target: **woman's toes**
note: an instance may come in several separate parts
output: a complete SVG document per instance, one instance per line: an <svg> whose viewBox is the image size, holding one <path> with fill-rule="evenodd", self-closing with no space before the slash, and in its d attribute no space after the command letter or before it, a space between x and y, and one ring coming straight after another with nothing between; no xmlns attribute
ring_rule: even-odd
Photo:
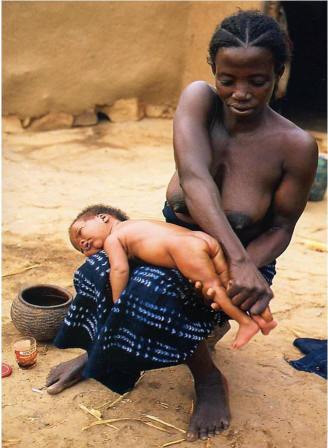
<svg viewBox="0 0 328 448"><path fill-rule="evenodd" d="M190 442L192 442L198 439L198 431L194 430L189 430L186 435L186 440Z"/></svg>
<svg viewBox="0 0 328 448"><path fill-rule="evenodd" d="M208 438L208 430L206 429L202 429L204 430L200 430L200 439L203 440L207 440Z"/></svg>

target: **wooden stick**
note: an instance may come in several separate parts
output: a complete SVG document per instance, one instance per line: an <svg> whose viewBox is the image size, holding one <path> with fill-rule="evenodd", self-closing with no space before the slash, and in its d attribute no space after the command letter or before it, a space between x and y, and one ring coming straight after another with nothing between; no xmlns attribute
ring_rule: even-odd
<svg viewBox="0 0 328 448"><path fill-rule="evenodd" d="M162 448L174 445L180 443L181 443L187 439L184 438L182 439L177 440L170 442L166 443L162 445L161 444L161 448Z"/></svg>
<svg viewBox="0 0 328 448"><path fill-rule="evenodd" d="M156 425L152 424L153 423L143 421L143 423L147 425L148 426L153 427L159 430L170 434L170 431L167 430Z"/></svg>
<svg viewBox="0 0 328 448"><path fill-rule="evenodd" d="M94 412L92 412L92 410L90 410L85 406L82 404L80 404L79 407L84 411L88 413L98 420L99 421L103 421L101 417L100 417ZM106 426L111 427L113 429L119 430L117 429L120 429L115 426L108 423L107 422ZM95 411L97 412L97 410L93 410ZM84 430L83 427L82 430Z"/></svg>
<svg viewBox="0 0 328 448"><path fill-rule="evenodd" d="M129 390L128 392L127 392L120 396L116 399L115 400L110 402L106 402L100 406L99 405L96 409L100 410L100 409L104 408L108 409L114 406L125 398L130 392Z"/></svg>
<svg viewBox="0 0 328 448"><path fill-rule="evenodd" d="M186 431L173 425L162 420L156 417L149 415L144 414L142 415L148 418L164 425L175 429L178 431L183 432L181 433L186 433Z"/></svg>
<svg viewBox="0 0 328 448"><path fill-rule="evenodd" d="M106 425L110 423L122 421L136 421L143 422L143 420L136 418L127 417L125 418L116 418L104 420L97 421L92 423L88 426L82 428L82 432L83 431L90 428L94 426L101 425Z"/></svg>
<svg viewBox="0 0 328 448"><path fill-rule="evenodd" d="M12 276L23 273L29 270L33 269L37 267L40 267L40 264L36 264L31 266L30 266L22 269L22 270L6 274L4 274L3 273L2 278Z"/></svg>
<svg viewBox="0 0 328 448"><path fill-rule="evenodd" d="M107 409L111 408L112 407L121 401L129 394L133 391L131 390L118 397L118 398L113 401L108 402L108 401L97 407L94 409L101 409L105 407ZM139 378L135 384L134 388L137 386L142 379L145 374L146 373L142 373Z"/></svg>

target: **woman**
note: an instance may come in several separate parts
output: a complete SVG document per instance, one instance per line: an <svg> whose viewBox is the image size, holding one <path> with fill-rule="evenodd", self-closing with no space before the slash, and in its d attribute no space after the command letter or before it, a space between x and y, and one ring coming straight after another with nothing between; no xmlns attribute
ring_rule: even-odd
<svg viewBox="0 0 328 448"><path fill-rule="evenodd" d="M225 19L213 34L209 48L209 60L215 79L215 88L201 81L190 84L181 95L174 121L174 143L177 171L169 184L164 212L167 221L195 229L201 229L220 241L229 263L231 282L227 291L234 304L246 311L258 314L264 310L273 296L270 285L275 272L275 260L288 246L296 223L305 206L317 165L317 148L314 140L305 132L272 110L268 105L289 58L288 42L284 33L273 19L255 11L242 11ZM81 305L72 310L56 343L63 347L79 346L89 350L88 362L86 355L58 367L50 373L47 392L56 393L81 379L81 374L108 382L108 377L100 378L99 373L105 368L115 370L115 359L120 370L128 373L125 387L132 387L139 371L148 368L162 367L165 359L175 364L186 361L195 380L196 403L187 435L188 440L204 439L213 436L229 425L230 416L226 384L221 373L213 363L206 347L205 338L216 322L223 324L224 316L217 314L209 315L191 286L176 271L160 270L149 273L143 265L133 272L127 289L121 296L119 309L104 312L97 300L104 297L106 284L95 285L97 274L104 260L100 258L98 264L91 260L90 269L79 276L80 290L96 297L90 322L94 324L83 344L75 345L70 340L71 332L81 320L87 307L81 294ZM150 331L147 322L140 317L137 338L148 338L139 348L124 345L124 336L134 338L128 323L134 311L130 307L128 296L141 299L142 307L152 314ZM153 331L156 320L171 313L175 316L173 326L164 331ZM160 354L159 361L147 363L147 345L156 354ZM175 324L182 340L173 333ZM165 303L165 310L158 309L159 303ZM191 328L190 334L186 335L185 328ZM113 385L118 375L113 372ZM173 300L171 291L178 291ZM164 349L167 339L171 343ZM114 333L108 329L112 324ZM194 335L193 344L188 344Z"/></svg>

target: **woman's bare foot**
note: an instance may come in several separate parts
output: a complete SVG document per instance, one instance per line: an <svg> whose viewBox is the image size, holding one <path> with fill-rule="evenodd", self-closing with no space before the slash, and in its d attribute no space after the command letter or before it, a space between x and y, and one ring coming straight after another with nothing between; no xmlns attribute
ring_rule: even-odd
<svg viewBox="0 0 328 448"><path fill-rule="evenodd" d="M260 329L256 322L249 318L249 322L241 324L239 324L239 328L235 339L232 345L233 350L234 349L238 349L245 345Z"/></svg>
<svg viewBox="0 0 328 448"><path fill-rule="evenodd" d="M218 369L216 369L200 382L195 382L196 400L195 408L192 415L186 437L187 441L194 441L198 439L205 440L209 437L213 437L217 434L228 428L230 421L230 411L228 399L228 385L225 378Z"/></svg>
<svg viewBox="0 0 328 448"><path fill-rule="evenodd" d="M255 320L259 327L260 327L261 331L264 335L268 335L278 324L276 320L267 321L262 317L259 315L252 315L252 319Z"/></svg>
<svg viewBox="0 0 328 448"><path fill-rule="evenodd" d="M82 371L87 361L87 353L66 362L61 363L50 370L46 380L47 393L52 394L57 394L61 392L65 389L70 387L76 383L82 380Z"/></svg>

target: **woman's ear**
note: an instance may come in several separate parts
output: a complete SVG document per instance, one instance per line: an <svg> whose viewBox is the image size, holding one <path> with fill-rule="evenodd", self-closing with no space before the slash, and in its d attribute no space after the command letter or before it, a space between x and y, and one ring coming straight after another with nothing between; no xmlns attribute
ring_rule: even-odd
<svg viewBox="0 0 328 448"><path fill-rule="evenodd" d="M280 83L281 78L285 71L285 65L281 65L277 70L275 74L275 83L274 87L273 96L272 96L274 100L277 100L285 96L288 79L286 82L282 82Z"/></svg>
<svg viewBox="0 0 328 448"><path fill-rule="evenodd" d="M110 215L106 214L101 213L101 214L96 215L105 223L108 223L109 221L109 216Z"/></svg>
<svg viewBox="0 0 328 448"><path fill-rule="evenodd" d="M285 70L285 65L283 65L285 64L281 65L278 69L276 73L277 81L279 81L279 80L282 76Z"/></svg>

